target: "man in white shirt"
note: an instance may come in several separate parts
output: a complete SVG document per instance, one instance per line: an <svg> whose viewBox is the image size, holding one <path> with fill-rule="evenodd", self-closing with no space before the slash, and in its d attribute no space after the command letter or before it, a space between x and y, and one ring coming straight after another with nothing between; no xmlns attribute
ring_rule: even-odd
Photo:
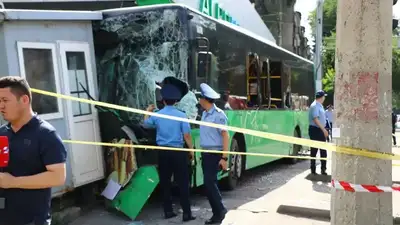
<svg viewBox="0 0 400 225"><path fill-rule="evenodd" d="M333 106L331 105L329 105L326 110L325 113L327 119L329 123L329 126L332 127L333 119Z"/></svg>

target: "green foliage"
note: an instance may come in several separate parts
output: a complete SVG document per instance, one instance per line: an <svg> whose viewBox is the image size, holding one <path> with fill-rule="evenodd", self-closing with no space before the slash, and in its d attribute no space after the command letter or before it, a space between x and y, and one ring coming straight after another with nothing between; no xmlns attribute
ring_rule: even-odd
<svg viewBox="0 0 400 225"><path fill-rule="evenodd" d="M323 36L325 37L330 36L332 32L336 32L336 28L337 8L337 0L326 0L324 1L323 10ZM310 25L312 29L312 34L315 38L316 10L315 8L310 14L308 18L309 22Z"/></svg>
<svg viewBox="0 0 400 225"><path fill-rule="evenodd" d="M400 93L396 92L393 92L392 95L392 108L400 109Z"/></svg>
<svg viewBox="0 0 400 225"><path fill-rule="evenodd" d="M323 57L322 61L323 77L322 84L323 82L323 88L328 94L328 101L333 101L334 86L335 80L335 63L336 29L336 25L337 11L336 13L337 5L337 0L325 0L323 7ZM310 13L309 18L309 23L312 29L312 34L315 40L316 9Z"/></svg>
<svg viewBox="0 0 400 225"><path fill-rule="evenodd" d="M325 74L324 73L324 78L322 79L323 89L329 95L333 95L334 91L335 79L335 72L334 68L329 68Z"/></svg>
<svg viewBox="0 0 400 225"><path fill-rule="evenodd" d="M330 69L335 70L335 59L336 37L336 33L333 32L330 37L325 37L323 40L323 62L322 60L323 66L323 72L324 76L328 73Z"/></svg>
<svg viewBox="0 0 400 225"><path fill-rule="evenodd" d="M335 74L335 59L336 37L336 29L337 7L337 0L325 0L323 8L323 59L322 63L323 69L323 78L322 82L324 91L328 92L328 95L332 96L334 92ZM392 69L393 106L393 107L400 108L400 49L393 48ZM312 34L315 39L315 29L316 9L310 13L308 20L310 25L312 29ZM400 35L400 27L393 31L393 35ZM394 37L393 42L393 46L397 45L397 41Z"/></svg>

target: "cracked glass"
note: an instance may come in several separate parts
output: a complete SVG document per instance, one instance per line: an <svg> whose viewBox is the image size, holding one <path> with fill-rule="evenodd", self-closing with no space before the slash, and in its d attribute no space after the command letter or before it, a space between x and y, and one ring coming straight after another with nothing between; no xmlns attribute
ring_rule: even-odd
<svg viewBox="0 0 400 225"><path fill-rule="evenodd" d="M188 68L189 46L187 38L187 32L181 17L185 15L178 9L160 9L148 11L132 12L109 17L101 21L94 23L94 33L95 41L99 91L99 100L106 102L144 110L150 104L156 104L156 83L161 83L165 77L173 76L186 82L188 75ZM189 91L176 106L186 112L189 118L195 118L197 114L196 104L197 100L194 94ZM121 111L121 115L125 120L142 121L143 115Z"/></svg>

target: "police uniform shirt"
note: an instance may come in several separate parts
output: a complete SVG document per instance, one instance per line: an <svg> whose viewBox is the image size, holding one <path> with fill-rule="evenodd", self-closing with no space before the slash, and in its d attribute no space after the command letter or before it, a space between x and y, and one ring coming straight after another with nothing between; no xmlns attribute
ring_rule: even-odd
<svg viewBox="0 0 400 225"><path fill-rule="evenodd" d="M318 118L319 121L323 127L325 127L326 121L326 117L324 108L322 104L316 101L314 101L311 105L309 109L309 118L310 124L311 126L318 127L318 125L314 123L314 118Z"/></svg>
<svg viewBox="0 0 400 225"><path fill-rule="evenodd" d="M181 148L184 144L183 134L187 134L191 131L189 123L163 118L153 116L148 118L148 119L144 121L144 126L148 128L152 127L156 127L157 131L156 141L159 146L164 146L177 147ZM184 112L180 111L173 106L166 106L157 112L158 113L175 117L186 118L186 114Z"/></svg>
<svg viewBox="0 0 400 225"><path fill-rule="evenodd" d="M328 110L325 110L325 114L326 118L329 123L333 123L333 109L332 111Z"/></svg>
<svg viewBox="0 0 400 225"><path fill-rule="evenodd" d="M16 177L23 176L31 176L48 171L45 166L54 164L65 163L67 154L66 150L59 135L56 132L55 128L47 122L41 119L35 115L29 122L16 132L13 131L10 124L0 127L0 135L7 136L9 140L10 158L8 167L5 168L5 171ZM4 189L6 201L6 205L4 210L0 210L0 224L12 220L15 224L25 224L33 222L36 224L45 224L50 218L51 192L51 188L37 189Z"/></svg>
<svg viewBox="0 0 400 225"><path fill-rule="evenodd" d="M223 148L223 143L222 134L221 136L222 131L226 131L226 129L223 129L206 126L200 126L200 146L205 149L216 150L222 150ZM228 119L227 121L227 117L223 111L219 108L214 105L209 111L204 111L202 115L202 121L212 123L224 125L227 125Z"/></svg>

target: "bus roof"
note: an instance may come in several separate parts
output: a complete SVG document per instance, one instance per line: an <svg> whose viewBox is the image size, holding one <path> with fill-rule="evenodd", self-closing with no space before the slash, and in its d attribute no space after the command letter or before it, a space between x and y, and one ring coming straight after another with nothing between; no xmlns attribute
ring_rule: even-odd
<svg viewBox="0 0 400 225"><path fill-rule="evenodd" d="M195 9L183 4L173 3L168 4L160 4L147 6L131 7L111 9L102 10L104 18L121 15L127 13L140 12L146 10L153 10L167 8L182 8L187 9L193 12L208 18L208 19L212 20L217 23L221 24L231 29L241 33L252 38L264 43L264 44L268 45L293 57L297 60L301 60L310 64L313 64L313 62L298 55L281 47L270 41L254 33L243 28L225 21L219 20L207 15L202 13Z"/></svg>

